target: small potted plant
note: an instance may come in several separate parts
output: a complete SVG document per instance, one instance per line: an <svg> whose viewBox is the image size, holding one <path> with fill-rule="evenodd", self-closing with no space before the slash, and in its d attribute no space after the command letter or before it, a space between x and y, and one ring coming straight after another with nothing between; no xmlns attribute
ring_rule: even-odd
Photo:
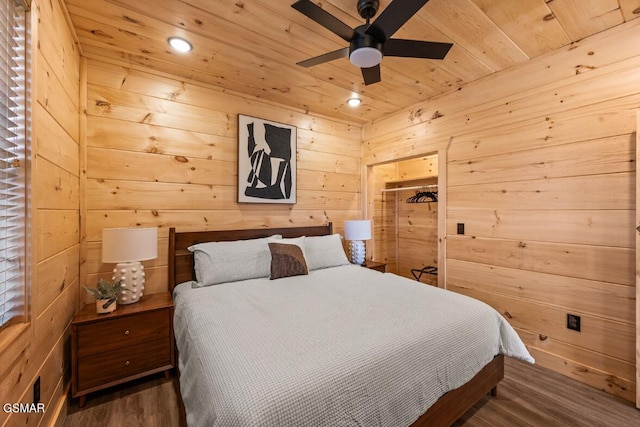
<svg viewBox="0 0 640 427"><path fill-rule="evenodd" d="M99 277L98 283L96 288L89 288L85 286L86 290L96 298L96 310L98 314L105 313L110 313L116 310L117 302L117 297L122 290L126 290L125 286L121 286L120 280L107 281Z"/></svg>

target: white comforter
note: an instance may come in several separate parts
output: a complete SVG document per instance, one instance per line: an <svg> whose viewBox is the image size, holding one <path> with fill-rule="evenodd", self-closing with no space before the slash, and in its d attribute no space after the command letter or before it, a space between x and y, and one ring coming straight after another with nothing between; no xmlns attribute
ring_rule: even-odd
<svg viewBox="0 0 640 427"><path fill-rule="evenodd" d="M344 266L313 271L309 275L275 280L257 279L193 289L188 282L175 289L175 334L179 352L180 384L189 426L406 426L411 424L443 394L464 384L499 353L533 362L523 343L502 316L486 304L470 298L393 275L354 266Z"/></svg>

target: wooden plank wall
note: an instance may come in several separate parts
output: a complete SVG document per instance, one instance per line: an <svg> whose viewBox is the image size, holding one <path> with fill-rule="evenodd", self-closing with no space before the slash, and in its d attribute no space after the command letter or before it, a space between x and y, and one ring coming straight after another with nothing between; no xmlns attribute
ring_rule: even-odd
<svg viewBox="0 0 640 427"><path fill-rule="evenodd" d="M410 108L366 126L364 163L369 165L446 148L447 186L446 268L448 288L486 301L507 317L525 341L539 364L631 401L635 400L635 310L634 257L635 115L640 106L640 23L636 20L472 84L456 92ZM566 329L567 312L581 316L582 332ZM455 223L466 223L466 236L456 236Z"/></svg>
<svg viewBox="0 0 640 427"><path fill-rule="evenodd" d="M33 403L33 384L39 375L41 382L41 400L46 406L46 413L10 414L0 411L0 425L47 425L57 419L63 419L70 374L69 355L69 324L78 307L79 283L79 59L74 33L67 24L64 7L56 0L48 1L33 0L31 11L32 69L31 201L32 205L30 282L30 322L22 334L10 342L4 342L5 336L0 337L0 400L4 403Z"/></svg>
<svg viewBox="0 0 640 427"><path fill-rule="evenodd" d="M368 168L367 179L367 207L372 224L372 239L366 242L367 248L367 259L372 259L376 261L387 263L387 272L397 272L397 228L396 193L382 193L382 189L386 188L386 182L394 180L396 176L397 168L395 163L388 163Z"/></svg>
<svg viewBox="0 0 640 427"><path fill-rule="evenodd" d="M180 230L230 229L314 225L333 221L335 232L342 232L344 219L357 219L361 211L360 192L361 127L316 116L254 99L237 96L214 87L190 83L173 76L149 73L101 58L88 59L87 108L86 213L87 267L88 283L94 283L99 275L108 276L113 266L101 264L101 229L112 227L159 226L159 257L155 260L145 262L147 274L147 292L153 293L167 290L167 244L168 228L173 226ZM296 126L298 130L298 201L296 205L237 204L237 114L245 114Z"/></svg>
<svg viewBox="0 0 640 427"><path fill-rule="evenodd" d="M638 384L640 384L640 355L640 324L637 319L640 319L640 304L637 303L640 299L640 286L637 285L640 283L640 271L636 267L635 274L635 279L636 289L635 293L636 301L636 382L636 391L638 391ZM636 247L635 260L636 266L640 265L640 251L637 250L640 246L640 223L640 186L636 185L635 192L636 200L635 204L636 210L635 216L636 228L639 232L635 236L635 241ZM636 148L640 146L640 133L636 130L636 147L635 160L637 165L640 160L640 151ZM640 408L640 393L636 392L636 408ZM636 129L640 128L640 111L637 111Z"/></svg>

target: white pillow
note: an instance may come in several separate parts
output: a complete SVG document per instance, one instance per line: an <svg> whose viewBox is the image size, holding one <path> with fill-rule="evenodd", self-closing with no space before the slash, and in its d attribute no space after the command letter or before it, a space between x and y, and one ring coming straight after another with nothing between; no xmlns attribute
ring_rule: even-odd
<svg viewBox="0 0 640 427"><path fill-rule="evenodd" d="M212 242L202 243L190 246L188 250L194 253L194 266L196 278L196 282L192 287L201 287L223 283L270 276L271 256L268 243L282 239L282 235L276 235L265 238L220 242Z"/></svg>
<svg viewBox="0 0 640 427"><path fill-rule="evenodd" d="M307 236L304 241L305 249L305 257L309 270L313 270L350 264L345 254L340 235L337 234L321 236Z"/></svg>

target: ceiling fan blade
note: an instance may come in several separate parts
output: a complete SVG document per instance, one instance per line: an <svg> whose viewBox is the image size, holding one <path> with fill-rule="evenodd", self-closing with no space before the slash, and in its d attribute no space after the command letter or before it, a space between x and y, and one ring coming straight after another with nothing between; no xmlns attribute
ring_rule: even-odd
<svg viewBox="0 0 640 427"><path fill-rule="evenodd" d="M406 57L415 58L442 59L446 56L453 44L449 43L434 42L413 40L397 39L388 39L383 46L383 52L384 56Z"/></svg>
<svg viewBox="0 0 640 427"><path fill-rule="evenodd" d="M375 66L368 68L361 68L362 73L364 80L365 85L373 84L381 81L380 66L379 64Z"/></svg>
<svg viewBox="0 0 640 427"><path fill-rule="evenodd" d="M393 34L399 30L406 22L426 4L430 0L395 0L390 3L376 19L366 31L366 33L374 37L378 40L383 42L391 38Z"/></svg>
<svg viewBox="0 0 640 427"><path fill-rule="evenodd" d="M309 67L338 59L349 56L349 46L341 49L323 54L316 57L305 60L296 64L307 68Z"/></svg>
<svg viewBox="0 0 640 427"><path fill-rule="evenodd" d="M354 30L344 23L315 4L308 0L300 0L292 5L292 7L348 42L350 42L353 36Z"/></svg>

